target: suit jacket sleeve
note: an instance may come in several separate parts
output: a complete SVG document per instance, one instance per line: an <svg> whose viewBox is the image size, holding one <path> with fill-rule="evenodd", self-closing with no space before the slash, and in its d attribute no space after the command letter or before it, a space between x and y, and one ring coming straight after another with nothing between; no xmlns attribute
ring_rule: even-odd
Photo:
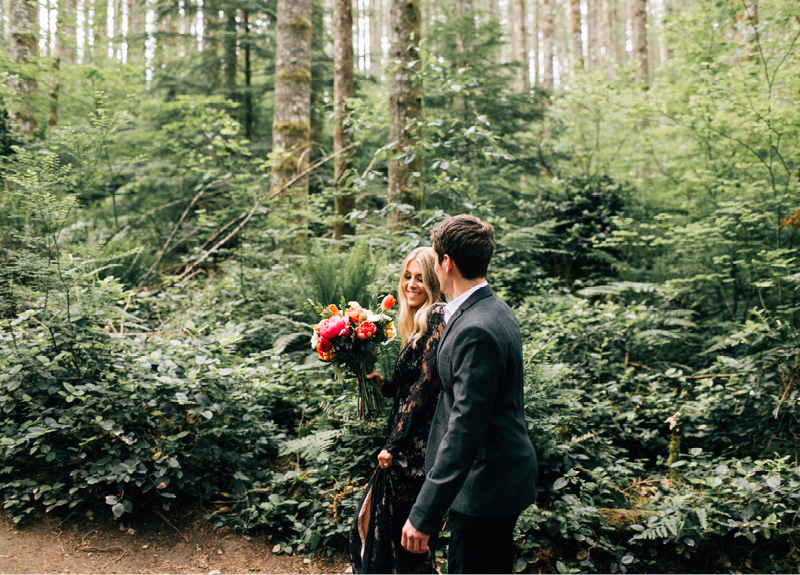
<svg viewBox="0 0 800 575"><path fill-rule="evenodd" d="M442 517L460 490L472 467L478 450L486 434L500 380L504 359L502 351L496 340L485 328L478 325L471 325L459 330L450 358L439 357L439 361L448 361L452 369L453 391L453 409L433 465L427 474L426 479L409 517L411 524L423 533L431 534L439 530Z"/></svg>

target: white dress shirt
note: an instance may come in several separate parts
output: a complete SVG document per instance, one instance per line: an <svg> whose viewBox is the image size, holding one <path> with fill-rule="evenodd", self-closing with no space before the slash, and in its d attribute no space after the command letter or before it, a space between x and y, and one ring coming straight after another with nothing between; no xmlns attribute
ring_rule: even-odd
<svg viewBox="0 0 800 575"><path fill-rule="evenodd" d="M444 309L444 321L446 325L453 315L461 306L475 291L488 285L488 281L484 281L474 286L447 304Z"/></svg>

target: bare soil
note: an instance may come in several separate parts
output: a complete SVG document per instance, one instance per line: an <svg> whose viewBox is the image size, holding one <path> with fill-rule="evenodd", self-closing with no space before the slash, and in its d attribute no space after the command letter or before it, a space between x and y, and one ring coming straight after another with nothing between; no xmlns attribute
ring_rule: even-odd
<svg viewBox="0 0 800 575"><path fill-rule="evenodd" d="M129 573L133 574L178 573L214 575L233 573L344 573L350 567L347 558L341 554L326 558L289 557L271 552L274 544L265 533L256 533L248 540L244 535L229 528L213 528L198 511L189 511L178 516L155 515L127 520L116 520L108 514L91 519L77 513L63 518L42 514L29 518L24 523L14 524L10 513L0 511L0 574L15 573L54 573L64 574Z"/></svg>

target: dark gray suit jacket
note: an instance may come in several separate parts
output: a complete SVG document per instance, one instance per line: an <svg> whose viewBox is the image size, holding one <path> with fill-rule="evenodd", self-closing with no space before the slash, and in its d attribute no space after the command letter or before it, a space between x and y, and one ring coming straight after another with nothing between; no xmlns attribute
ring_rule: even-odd
<svg viewBox="0 0 800 575"><path fill-rule="evenodd" d="M523 412L523 366L520 330L512 310L485 286L473 293L448 321L439 343L437 365L442 387L427 446L426 463L426 479L409 516L411 525L428 535L439 531L444 513L449 508L464 514L480 517L499 517L521 512L536 499L537 459L526 429Z"/></svg>

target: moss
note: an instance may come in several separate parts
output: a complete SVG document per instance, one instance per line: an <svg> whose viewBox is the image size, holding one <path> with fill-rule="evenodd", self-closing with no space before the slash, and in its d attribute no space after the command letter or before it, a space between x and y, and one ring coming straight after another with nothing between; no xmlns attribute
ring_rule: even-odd
<svg viewBox="0 0 800 575"><path fill-rule="evenodd" d="M288 139L298 139L306 141L309 139L310 133L310 127L309 122L305 121L292 122L290 121L281 121L276 124L275 129Z"/></svg>
<svg viewBox="0 0 800 575"><path fill-rule="evenodd" d="M302 37L305 41L309 41L311 37L312 25L310 19L303 15L299 15L288 22L288 26L292 31L294 33Z"/></svg>
<svg viewBox="0 0 800 575"><path fill-rule="evenodd" d="M292 155L286 155L277 160L274 167L274 171L279 173L294 172L297 170L298 162L298 158Z"/></svg>
<svg viewBox="0 0 800 575"><path fill-rule="evenodd" d="M310 85L311 81L311 76L310 63L306 62L298 70L290 71L284 68L279 74L279 78L286 83L296 83Z"/></svg>

